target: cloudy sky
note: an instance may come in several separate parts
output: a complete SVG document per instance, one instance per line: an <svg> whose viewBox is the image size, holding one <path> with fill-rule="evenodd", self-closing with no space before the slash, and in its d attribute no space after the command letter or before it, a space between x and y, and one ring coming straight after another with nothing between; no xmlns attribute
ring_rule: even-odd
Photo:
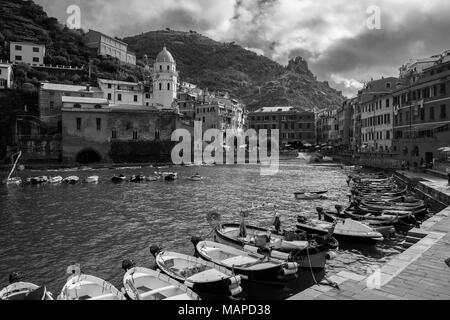
<svg viewBox="0 0 450 320"><path fill-rule="evenodd" d="M399 67L410 59L432 56L450 48L450 0L420 0L152 0L37 0L49 14L65 22L68 16L67 7L74 4L81 8L82 29L92 28L119 37L133 35L148 31L169 28L176 30L194 30L215 40L229 42L234 41L247 48L283 64L287 63L290 58L300 55L308 60L311 70L323 81L328 81L332 87L343 91L346 96L353 96L364 81L383 76L397 76ZM380 13L380 20L376 19L377 7ZM376 21L380 21L380 29L376 28Z"/></svg>

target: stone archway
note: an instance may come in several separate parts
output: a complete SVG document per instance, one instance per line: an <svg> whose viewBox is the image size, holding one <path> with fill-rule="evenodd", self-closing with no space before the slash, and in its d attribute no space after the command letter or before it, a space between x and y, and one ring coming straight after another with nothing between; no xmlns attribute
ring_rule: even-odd
<svg viewBox="0 0 450 320"><path fill-rule="evenodd" d="M96 163L101 162L102 158L99 152L91 148L87 148L82 150L76 155L76 162L80 163L81 164L85 164Z"/></svg>

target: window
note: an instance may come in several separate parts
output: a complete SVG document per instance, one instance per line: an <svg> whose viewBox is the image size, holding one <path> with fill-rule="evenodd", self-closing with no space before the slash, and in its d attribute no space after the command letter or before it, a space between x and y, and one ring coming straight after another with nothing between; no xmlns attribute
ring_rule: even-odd
<svg viewBox="0 0 450 320"><path fill-rule="evenodd" d="M103 107L99 104L98 104L93 107L96 109L100 109Z"/></svg>
<svg viewBox="0 0 450 320"><path fill-rule="evenodd" d="M138 100L138 96L136 95L134 95L134 102L137 102Z"/></svg>
<svg viewBox="0 0 450 320"><path fill-rule="evenodd" d="M157 131L155 133L155 140L159 140L160 138L160 133L161 132Z"/></svg>
<svg viewBox="0 0 450 320"><path fill-rule="evenodd" d="M113 139L117 139L117 132L118 131L114 130L112 132L111 138Z"/></svg>
<svg viewBox="0 0 450 320"><path fill-rule="evenodd" d="M390 100L388 99L386 99L386 108L389 108L390 106Z"/></svg>
<svg viewBox="0 0 450 320"><path fill-rule="evenodd" d="M435 117L434 112L434 107L430 107L429 112L429 114L430 120L434 120Z"/></svg>
<svg viewBox="0 0 450 320"><path fill-rule="evenodd" d="M33 57L33 62L40 62L40 59L37 57Z"/></svg>
<svg viewBox="0 0 450 320"><path fill-rule="evenodd" d="M22 51L22 46L20 45L15 45L15 50L18 51Z"/></svg>
<svg viewBox="0 0 450 320"><path fill-rule="evenodd" d="M22 56L15 56L15 60L18 61L22 61Z"/></svg>
<svg viewBox="0 0 450 320"><path fill-rule="evenodd" d="M391 83L387 82L386 84L386 88L389 89L391 88Z"/></svg>
<svg viewBox="0 0 450 320"><path fill-rule="evenodd" d="M160 71L164 70L163 69L162 65L160 65Z"/></svg>
<svg viewBox="0 0 450 320"><path fill-rule="evenodd" d="M170 83L168 83L167 86L167 90L169 90L170 92L171 88Z"/></svg>
<svg viewBox="0 0 450 320"><path fill-rule="evenodd" d="M81 105L77 103L76 105L75 103L73 107L75 108L79 108L78 109L82 107Z"/></svg>
<svg viewBox="0 0 450 320"><path fill-rule="evenodd" d="M441 83L440 85L440 89L439 90L440 94L446 94L446 85L445 83Z"/></svg>
<svg viewBox="0 0 450 320"><path fill-rule="evenodd" d="M33 52L35 53L39 53L40 51L41 50L37 47L33 47Z"/></svg>
<svg viewBox="0 0 450 320"><path fill-rule="evenodd" d="M118 94L118 101L122 101L122 94Z"/></svg>
<svg viewBox="0 0 450 320"><path fill-rule="evenodd" d="M112 94L110 93L108 93L107 99L110 100L112 100Z"/></svg>
<svg viewBox="0 0 450 320"><path fill-rule="evenodd" d="M163 84L159 83L159 88L160 92L162 89L162 85Z"/></svg>
<svg viewBox="0 0 450 320"><path fill-rule="evenodd" d="M133 131L133 140L137 140L138 138L138 132L137 131Z"/></svg>
<svg viewBox="0 0 450 320"><path fill-rule="evenodd" d="M96 118L96 125L97 131L101 131L101 118Z"/></svg>
<svg viewBox="0 0 450 320"><path fill-rule="evenodd" d="M171 70L170 69L170 66L167 66L167 71Z"/></svg>
<svg viewBox="0 0 450 320"><path fill-rule="evenodd" d="M423 122L425 119L425 110L426 109L422 108L420 110L420 118Z"/></svg>
<svg viewBox="0 0 450 320"><path fill-rule="evenodd" d="M81 118L76 118L76 127L77 131L80 131L81 130L81 126L82 120Z"/></svg>
<svg viewBox="0 0 450 320"><path fill-rule="evenodd" d="M440 119L445 119L446 117L446 105L441 105L440 108Z"/></svg>
<svg viewBox="0 0 450 320"><path fill-rule="evenodd" d="M54 101L50 101L50 109L53 109L54 107Z"/></svg>

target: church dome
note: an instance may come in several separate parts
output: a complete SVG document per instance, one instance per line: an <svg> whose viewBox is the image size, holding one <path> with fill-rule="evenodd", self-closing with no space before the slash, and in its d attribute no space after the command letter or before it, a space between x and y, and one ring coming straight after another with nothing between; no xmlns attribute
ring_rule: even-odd
<svg viewBox="0 0 450 320"><path fill-rule="evenodd" d="M167 50L165 46L164 46L163 50L159 53L156 59L156 62L159 63L175 63L175 61L171 53Z"/></svg>

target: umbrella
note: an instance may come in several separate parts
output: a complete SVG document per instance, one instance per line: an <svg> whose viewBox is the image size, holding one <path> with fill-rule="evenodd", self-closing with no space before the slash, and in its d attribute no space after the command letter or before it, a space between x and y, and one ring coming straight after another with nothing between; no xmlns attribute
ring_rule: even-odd
<svg viewBox="0 0 450 320"><path fill-rule="evenodd" d="M302 145L305 147L312 147L312 145L308 143Z"/></svg>
<svg viewBox="0 0 450 320"><path fill-rule="evenodd" d="M450 152L450 147L444 147L437 149L438 151L445 152Z"/></svg>

